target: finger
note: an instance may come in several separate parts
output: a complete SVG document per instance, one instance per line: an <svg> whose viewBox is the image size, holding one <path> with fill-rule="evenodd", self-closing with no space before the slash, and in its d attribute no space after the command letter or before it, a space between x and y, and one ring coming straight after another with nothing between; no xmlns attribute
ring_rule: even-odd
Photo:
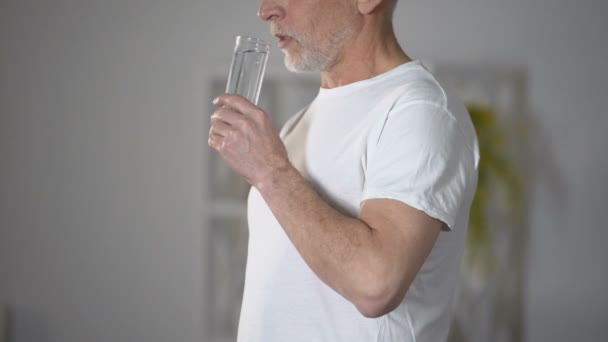
<svg viewBox="0 0 608 342"><path fill-rule="evenodd" d="M224 121L217 119L213 120L212 119L212 123L211 132L210 133L219 135L223 137L226 137L233 128L233 127Z"/></svg>
<svg viewBox="0 0 608 342"><path fill-rule="evenodd" d="M208 140L208 145L217 150L218 149L219 149L222 143L223 139L223 137L214 133L210 132Z"/></svg>
<svg viewBox="0 0 608 342"><path fill-rule="evenodd" d="M222 121L228 124L236 127L240 127L241 122L247 118L242 114L233 110L232 108L228 107L222 107L215 112L211 117L212 122Z"/></svg>
<svg viewBox="0 0 608 342"><path fill-rule="evenodd" d="M209 131L209 138L213 138L217 140L223 140L224 138L224 136L220 135L215 132L214 131L213 126Z"/></svg>
<svg viewBox="0 0 608 342"><path fill-rule="evenodd" d="M245 115L250 116L256 113L263 112L263 110L255 105L251 102L243 97L239 95L231 94L225 94L216 98L213 102L214 105L219 106L226 106L230 107L236 111Z"/></svg>

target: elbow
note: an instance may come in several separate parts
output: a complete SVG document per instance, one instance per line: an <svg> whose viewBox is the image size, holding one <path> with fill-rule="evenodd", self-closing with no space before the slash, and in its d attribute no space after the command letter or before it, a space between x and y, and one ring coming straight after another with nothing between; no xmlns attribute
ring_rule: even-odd
<svg viewBox="0 0 608 342"><path fill-rule="evenodd" d="M401 286L401 288L386 284L373 288L368 288L364 295L359 296L353 303L358 311L366 318L377 318L385 315L391 312L401 304L409 286Z"/></svg>

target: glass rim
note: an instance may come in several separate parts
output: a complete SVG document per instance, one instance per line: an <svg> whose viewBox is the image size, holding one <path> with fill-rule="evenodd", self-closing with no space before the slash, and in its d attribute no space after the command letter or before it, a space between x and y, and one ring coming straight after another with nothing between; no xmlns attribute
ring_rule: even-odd
<svg viewBox="0 0 608 342"><path fill-rule="evenodd" d="M263 40L258 38L253 37L244 35L239 35L236 37L237 43L242 42L252 43L257 45L268 46L270 45Z"/></svg>

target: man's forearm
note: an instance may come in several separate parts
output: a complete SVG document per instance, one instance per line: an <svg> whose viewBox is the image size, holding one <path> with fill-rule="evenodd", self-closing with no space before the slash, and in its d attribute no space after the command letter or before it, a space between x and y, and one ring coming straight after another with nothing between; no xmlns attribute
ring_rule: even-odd
<svg viewBox="0 0 608 342"><path fill-rule="evenodd" d="M256 186L289 238L305 261L320 279L354 304L374 297L383 290L376 287L384 269L379 240L375 236L375 230L359 219L346 216L327 203L300 174L293 166L289 165L271 176L263 183Z"/></svg>

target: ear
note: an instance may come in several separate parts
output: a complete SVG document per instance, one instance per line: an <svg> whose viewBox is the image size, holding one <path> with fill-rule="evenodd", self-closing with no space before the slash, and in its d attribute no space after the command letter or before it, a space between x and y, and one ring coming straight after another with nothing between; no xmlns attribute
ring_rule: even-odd
<svg viewBox="0 0 608 342"><path fill-rule="evenodd" d="M362 14L365 15L372 13L373 11L379 7L379 5L384 1L382 0L356 0L357 4L358 11Z"/></svg>

